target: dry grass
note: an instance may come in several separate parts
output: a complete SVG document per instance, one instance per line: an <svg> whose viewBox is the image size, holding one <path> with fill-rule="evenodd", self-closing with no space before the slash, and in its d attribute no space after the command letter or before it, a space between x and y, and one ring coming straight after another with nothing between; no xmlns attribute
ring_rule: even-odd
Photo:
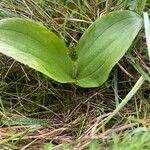
<svg viewBox="0 0 150 150"><path fill-rule="evenodd" d="M112 133L116 132L121 138L126 130L132 130L136 127L142 126L146 127L150 126L149 116L150 104L150 85L147 80L128 104L122 109L120 113L111 120L103 129L98 132L96 131L97 127L102 125L103 121L118 105L131 89L139 77L141 72L138 70L142 69L148 76L150 72L148 57L146 53L146 47L143 32L141 32L137 40L131 49L113 70L107 82L102 87L91 89L83 89L74 85L66 84L60 84L51 80L39 73L7 57L0 54L0 115L1 119L0 130L1 145L0 149L36 150L42 150L45 145L50 142L54 144L54 149L60 148L63 143L68 143L75 149L85 149L92 139L98 139L100 144L103 149L107 149L109 146L109 142L112 137ZM75 45L87 27L98 17L102 15L107 11L124 8L124 3L118 4L116 0L112 5L106 5L105 1L100 3L96 0L91 0L90 2L77 0L69 2L66 6L64 3L58 0L54 1L47 1L45 3L38 3L32 0L17 0L13 2L7 0L0 3L0 14L1 18L14 17L26 17L42 23L66 41L67 45ZM134 69L134 64L138 65L138 69Z"/></svg>

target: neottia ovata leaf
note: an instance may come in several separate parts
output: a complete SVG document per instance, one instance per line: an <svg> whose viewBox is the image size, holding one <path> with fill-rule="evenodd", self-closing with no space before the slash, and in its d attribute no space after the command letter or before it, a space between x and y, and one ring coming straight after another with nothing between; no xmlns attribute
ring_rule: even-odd
<svg viewBox="0 0 150 150"><path fill-rule="evenodd" d="M18 61L31 67L43 73L53 79L60 82L64 83L69 82L73 82L73 78L72 80L71 75L72 68L71 61L68 55L68 49L64 43L64 42L59 39L55 34L49 31L44 27L41 25L29 20L23 19L13 18L11 19L5 19L0 21L0 52L12 57Z"/></svg>
<svg viewBox="0 0 150 150"><path fill-rule="evenodd" d="M53 79L62 83L74 83L82 87L96 87L102 85L106 81L108 77L110 72L115 64L120 60L131 45L136 36L141 28L143 21L141 17L135 13L130 11L117 11L109 13L95 21L85 32L79 41L76 48L70 53L68 49L64 43L53 33L49 31L44 27L30 20L14 18L10 19L4 19L0 21L0 52L13 58L20 62L29 66L39 71ZM70 55L77 56L70 59ZM72 72L75 70L75 73Z"/></svg>
<svg viewBox="0 0 150 150"><path fill-rule="evenodd" d="M138 15L137 14L130 11L117 11L108 14L101 18L100 18L89 27L81 38L77 46L78 58L78 70L77 83L79 86L86 87L96 87L102 85L107 79L111 70L116 63L120 60L131 45L133 41L138 33L142 25L142 18Z"/></svg>

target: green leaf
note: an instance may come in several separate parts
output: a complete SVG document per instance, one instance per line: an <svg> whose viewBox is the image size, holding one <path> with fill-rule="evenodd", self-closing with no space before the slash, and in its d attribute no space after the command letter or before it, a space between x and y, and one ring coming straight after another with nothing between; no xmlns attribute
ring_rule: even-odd
<svg viewBox="0 0 150 150"><path fill-rule="evenodd" d="M41 25L29 20L25 19L14 18L12 19L4 19L0 21L0 52L15 59L20 62L29 66L39 71L53 79L62 83L71 82L75 81L71 78L72 71L72 67L71 60L68 55L68 49L64 43L64 42L59 39L56 35L51 32L49 32L46 28Z"/></svg>
<svg viewBox="0 0 150 150"><path fill-rule="evenodd" d="M76 50L78 54L78 60L77 64L78 70L76 80L77 78L77 85L81 86L82 87L97 87L101 85L106 81L108 77L110 72L116 63L120 60L131 45L136 36L141 28L142 24L143 26L143 21L141 17L135 13L130 11L116 11L106 15L99 19L94 23L90 26L81 38L76 48Z"/></svg>
<svg viewBox="0 0 150 150"><path fill-rule="evenodd" d="M44 146L44 150L53 150L53 145L50 143L49 143Z"/></svg>

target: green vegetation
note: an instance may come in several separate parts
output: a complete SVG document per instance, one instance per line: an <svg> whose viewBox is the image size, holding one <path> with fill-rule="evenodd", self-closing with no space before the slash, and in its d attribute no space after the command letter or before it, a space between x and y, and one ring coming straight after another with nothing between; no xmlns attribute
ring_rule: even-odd
<svg viewBox="0 0 150 150"><path fill-rule="evenodd" d="M102 17L97 20L87 29L74 50L71 49L70 56L68 55L69 51L63 42L55 35L42 26L31 21L23 19L5 19L0 21L0 52L7 55L12 57L20 62L27 65L60 82L65 83L67 82L74 83L82 87L96 87L102 85L107 79L110 72L112 68L122 57L131 45L137 34L141 28L143 22L141 17L134 13L129 11L117 11L115 12L109 13L103 17Z"/></svg>
<svg viewBox="0 0 150 150"><path fill-rule="evenodd" d="M45 150L63 150L82 149L97 150L101 149L120 150L132 149L143 150L149 150L150 146L149 142L150 138L149 128L150 124L149 118L150 104L150 89L149 44L150 26L149 22L150 4L147 0L93 0L89 1L85 0L57 0L53 1L45 0L0 0L0 53L0 84L0 149L9 150L32 150L36 149ZM103 30L104 34L100 34ZM98 36L98 40L94 39ZM16 30L22 33L18 33Z"/></svg>

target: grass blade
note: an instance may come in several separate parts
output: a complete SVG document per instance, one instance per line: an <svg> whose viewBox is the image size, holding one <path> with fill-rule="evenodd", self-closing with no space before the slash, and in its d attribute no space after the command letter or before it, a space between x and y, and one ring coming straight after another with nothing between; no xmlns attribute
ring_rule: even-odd
<svg viewBox="0 0 150 150"><path fill-rule="evenodd" d="M102 126L101 126L96 130L98 131L103 128L104 124L105 125L118 113L128 102L136 93L140 87L141 87L144 82L145 79L142 75L131 90L122 101L118 106L112 113L112 114L109 115L106 119Z"/></svg>
<svg viewBox="0 0 150 150"><path fill-rule="evenodd" d="M149 58L150 60L150 22L149 17L147 12L145 12L143 13L144 17L144 25L145 29L146 39L148 51Z"/></svg>

